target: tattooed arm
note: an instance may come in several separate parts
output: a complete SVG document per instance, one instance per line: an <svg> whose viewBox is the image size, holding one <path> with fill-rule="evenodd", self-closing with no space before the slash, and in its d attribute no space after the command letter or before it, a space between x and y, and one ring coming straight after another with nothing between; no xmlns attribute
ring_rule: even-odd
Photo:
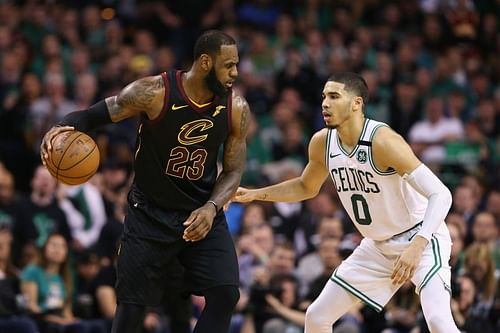
<svg viewBox="0 0 500 333"><path fill-rule="evenodd" d="M233 95L232 106L232 121L231 132L224 145L224 153L223 170L217 179L209 201L197 210L193 211L184 224L186 227L183 237L186 241L197 241L203 239L210 230L215 216L217 212L215 207L219 209L233 196L240 182L246 159L246 137L250 110L247 102L243 97Z"/></svg>
<svg viewBox="0 0 500 333"><path fill-rule="evenodd" d="M239 96L233 97L232 116L232 131L225 143L224 150L223 170L218 178L211 196L210 200L216 203L218 208L220 208L227 203L229 199L233 196L240 182L245 165L246 159L246 138L250 112L248 103L243 97Z"/></svg>
<svg viewBox="0 0 500 333"><path fill-rule="evenodd" d="M134 116L141 112L147 113L149 119L154 119L160 114L163 104L165 91L162 77L159 75L142 78L131 83L121 90L121 92L116 96L109 97L105 99L106 104L112 121L115 122Z"/></svg>
<svg viewBox="0 0 500 333"><path fill-rule="evenodd" d="M63 132L76 129L85 132L107 124L112 122L116 122L136 115L142 112L146 113L149 119L154 119L160 114L163 104L165 91L162 76L158 75L143 78L133 82L126 86L118 95L107 98L103 101L99 102L85 110L73 112L64 117L58 126L52 127L44 136L40 149L43 164L48 156L48 151L52 149L52 141L54 137Z"/></svg>

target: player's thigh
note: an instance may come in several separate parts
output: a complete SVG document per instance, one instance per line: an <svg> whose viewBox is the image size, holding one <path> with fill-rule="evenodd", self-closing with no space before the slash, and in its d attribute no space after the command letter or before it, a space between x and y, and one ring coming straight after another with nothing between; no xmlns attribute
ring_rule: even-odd
<svg viewBox="0 0 500 333"><path fill-rule="evenodd" d="M237 286L239 282L238 263L233 241L229 232L224 214L219 214L214 222L211 230L204 239L197 242L190 243L184 248L179 257L180 260L186 270L185 277L186 288L189 288L191 292L197 293L210 288L223 285L233 285Z"/></svg>
<svg viewBox="0 0 500 333"><path fill-rule="evenodd" d="M385 256L378 248L372 240L368 239L364 239L361 243L347 259L343 261L339 267L333 273L331 280L359 299L374 310L380 312L384 306L394 294L400 286L394 286L391 282L391 274L393 270L394 262L394 258Z"/></svg>
<svg viewBox="0 0 500 333"><path fill-rule="evenodd" d="M144 305L153 305L159 303L167 285L166 281L175 281L168 278L168 272L179 272L182 268L176 258L183 244L182 240L171 233L162 226L151 220L146 211L129 208L125 223L126 227L120 243L117 264L117 274L116 289L118 301ZM183 280L180 274L177 280ZM154 240L149 236L154 235Z"/></svg>
<svg viewBox="0 0 500 333"><path fill-rule="evenodd" d="M168 272L176 268L182 271L182 266L176 261L176 255L178 251L174 245L166 246L158 242L154 242L134 237L124 237L121 242L121 246L117 264L117 276L116 287L117 297L119 301L143 305L155 305L159 303L167 287L175 281L182 281L182 277L175 279L169 278Z"/></svg>
<svg viewBox="0 0 500 333"><path fill-rule="evenodd" d="M419 293L429 282L432 278L437 277L448 290L450 290L451 270L449 265L449 261L451 252L451 239L448 230L444 224L434 233L429 244L423 252L420 263L412 280L416 287L416 292Z"/></svg>

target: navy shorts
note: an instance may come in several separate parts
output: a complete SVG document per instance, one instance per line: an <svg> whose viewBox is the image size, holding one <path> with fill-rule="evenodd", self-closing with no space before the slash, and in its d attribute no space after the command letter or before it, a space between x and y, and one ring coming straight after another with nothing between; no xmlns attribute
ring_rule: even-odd
<svg viewBox="0 0 500 333"><path fill-rule="evenodd" d="M211 229L204 239L196 242L185 242L182 237L185 228L183 224L191 212L173 211L166 211L157 207L146 199L136 188L129 193L129 206L124 225L124 230L118 255L116 290L118 302L155 306L159 304L166 293L182 292L203 295L203 291L217 286L228 285L238 286L239 278L237 258L234 246L227 224L224 213L220 212L215 218Z"/></svg>

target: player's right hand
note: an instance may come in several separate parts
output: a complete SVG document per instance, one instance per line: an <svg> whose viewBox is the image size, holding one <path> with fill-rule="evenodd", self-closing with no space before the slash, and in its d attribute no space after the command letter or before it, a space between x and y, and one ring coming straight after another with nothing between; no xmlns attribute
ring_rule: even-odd
<svg viewBox="0 0 500 333"><path fill-rule="evenodd" d="M239 187L231 200L233 202L243 202L241 203L250 202L256 200L256 197L253 190L248 189L243 187Z"/></svg>
<svg viewBox="0 0 500 333"><path fill-rule="evenodd" d="M59 134L63 132L68 131L74 130L74 127L70 126L54 126L46 133L42 140L40 148L40 155L43 165L46 165L46 162L45 162L48 157L48 153L52 150L52 140Z"/></svg>
<svg viewBox="0 0 500 333"><path fill-rule="evenodd" d="M206 204L192 212L188 218L183 224L186 228L183 234L183 239L186 241L198 241L206 237L206 236L211 229L214 219L217 213L214 207L211 203L206 203Z"/></svg>

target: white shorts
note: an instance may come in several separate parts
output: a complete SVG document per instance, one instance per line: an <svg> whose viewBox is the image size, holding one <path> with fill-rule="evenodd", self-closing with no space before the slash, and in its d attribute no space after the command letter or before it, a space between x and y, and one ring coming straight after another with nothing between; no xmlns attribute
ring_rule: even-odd
<svg viewBox="0 0 500 333"><path fill-rule="evenodd" d="M357 297L367 305L379 313L385 305L400 287L402 285L392 285L391 278L395 261L398 257L408 246L413 238L420 229L421 224L406 232L395 236L385 241L376 241L365 238L349 257L334 271L331 280L339 285ZM433 235L431 241L423 252L420 264L411 280L416 287L415 291L418 295L421 290L433 276L438 275L448 290L450 290L451 273L449 263L451 248L451 239L446 225L444 221Z"/></svg>

